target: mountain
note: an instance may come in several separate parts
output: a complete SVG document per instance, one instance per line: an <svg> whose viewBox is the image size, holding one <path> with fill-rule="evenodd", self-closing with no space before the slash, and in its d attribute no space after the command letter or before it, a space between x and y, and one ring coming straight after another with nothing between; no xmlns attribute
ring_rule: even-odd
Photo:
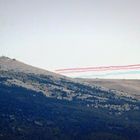
<svg viewBox="0 0 140 140"><path fill-rule="evenodd" d="M32 139L37 140L79 140L103 140L139 140L140 136L140 101L136 97L126 93L116 90L112 90L89 82L78 79L74 79L63 76L44 70L33 67L23 63L15 59L11 59L7 57L1 57L0 60L0 139L3 140L28 140Z"/></svg>

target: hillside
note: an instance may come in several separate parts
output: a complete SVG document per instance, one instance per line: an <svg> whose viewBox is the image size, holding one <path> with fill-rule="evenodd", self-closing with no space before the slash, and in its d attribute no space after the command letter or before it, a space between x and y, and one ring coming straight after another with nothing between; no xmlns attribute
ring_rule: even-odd
<svg viewBox="0 0 140 140"><path fill-rule="evenodd" d="M115 90L126 93L129 95L133 96L138 99L140 99L140 80L130 79L132 80L126 79L81 79L81 80L89 83L94 85L98 85L99 86L109 88L107 89Z"/></svg>
<svg viewBox="0 0 140 140"><path fill-rule="evenodd" d="M84 140L134 140L132 139L139 140L140 134L140 102L134 97L122 92L116 90L112 90L99 86L80 80L68 78L54 73L33 67L25 64L16 60L5 57L1 57L0 60L0 139L5 140L28 140L32 139L37 140L75 140L79 139Z"/></svg>

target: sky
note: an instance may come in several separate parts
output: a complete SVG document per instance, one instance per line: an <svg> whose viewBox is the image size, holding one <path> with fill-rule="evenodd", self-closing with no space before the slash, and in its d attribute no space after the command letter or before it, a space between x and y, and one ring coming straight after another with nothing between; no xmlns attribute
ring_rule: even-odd
<svg viewBox="0 0 140 140"><path fill-rule="evenodd" d="M115 66L135 64L140 64L140 0L0 0L0 55L4 55L13 58L15 58L28 64L53 71L64 68L92 67L105 66ZM140 72L136 71L135 78L140 78ZM89 76L94 74L94 77L98 77L98 73L91 74ZM116 74L112 76L116 78ZM83 73L82 75L87 74L88 73Z"/></svg>

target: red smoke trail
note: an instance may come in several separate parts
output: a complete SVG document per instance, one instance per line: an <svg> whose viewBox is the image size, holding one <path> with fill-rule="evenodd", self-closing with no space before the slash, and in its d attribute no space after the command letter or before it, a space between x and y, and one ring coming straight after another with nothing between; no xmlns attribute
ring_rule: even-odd
<svg viewBox="0 0 140 140"><path fill-rule="evenodd" d="M74 71L67 71L59 72L57 73L63 74L72 73L76 73L89 72L96 71L94 72L99 72L103 71L101 72L105 71L109 71L113 70L111 71L115 70L113 71L122 70L140 70L140 67L136 67L138 68L131 68L127 69L129 68L119 69L112 69L98 70L88 70Z"/></svg>
<svg viewBox="0 0 140 140"><path fill-rule="evenodd" d="M75 68L63 69L59 69L55 71L58 73L62 73L60 74L69 73L76 73L83 72L98 71L104 71L119 70L129 70L136 69L140 69L140 64L135 64L137 65L132 65L118 66L107 66L97 67L93 67L79 68Z"/></svg>

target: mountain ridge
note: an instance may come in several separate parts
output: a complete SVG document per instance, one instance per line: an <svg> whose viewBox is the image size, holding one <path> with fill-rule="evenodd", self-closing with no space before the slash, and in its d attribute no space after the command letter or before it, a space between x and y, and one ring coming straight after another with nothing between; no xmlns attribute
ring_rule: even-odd
<svg viewBox="0 0 140 140"><path fill-rule="evenodd" d="M18 60L14 58L12 59L8 57L4 56L1 56L0 59L0 66L1 70L7 70L5 71L10 70L11 70L19 72L29 73L42 74L46 74L50 75L52 74L56 75L55 73L48 71L44 69L38 68L34 66L32 66L28 64L22 63L24 62L18 61ZM57 75L58 77L58 74Z"/></svg>

